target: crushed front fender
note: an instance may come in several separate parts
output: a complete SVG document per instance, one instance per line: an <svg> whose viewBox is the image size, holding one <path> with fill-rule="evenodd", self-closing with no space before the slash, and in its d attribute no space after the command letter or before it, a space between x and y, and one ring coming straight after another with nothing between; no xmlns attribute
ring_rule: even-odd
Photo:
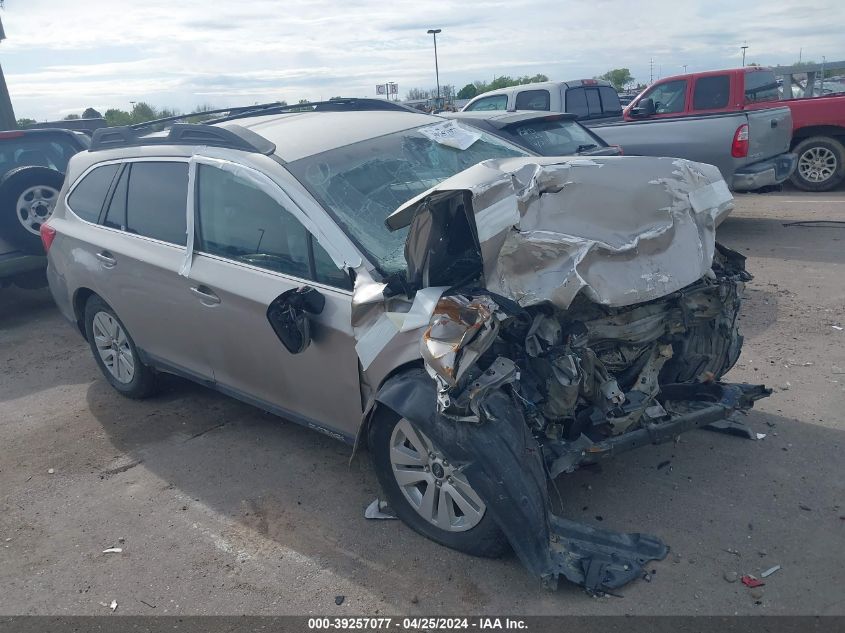
<svg viewBox="0 0 845 633"><path fill-rule="evenodd" d="M525 567L548 588L555 588L561 576L592 591L617 588L642 575L647 561L664 559L669 549L658 537L634 533L626 534L584 525L555 515L551 510L542 449L530 432L519 407L504 390L494 390L484 402L484 424L458 423L436 411L436 386L423 369L396 375L387 381L376 396L377 406L386 406L415 424L440 447L450 447L447 456L451 462L463 464L463 473L481 498Z"/></svg>

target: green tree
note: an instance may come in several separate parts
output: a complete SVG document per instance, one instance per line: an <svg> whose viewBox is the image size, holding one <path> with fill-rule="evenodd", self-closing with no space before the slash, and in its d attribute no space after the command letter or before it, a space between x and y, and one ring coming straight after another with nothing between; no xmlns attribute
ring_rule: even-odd
<svg viewBox="0 0 845 633"><path fill-rule="evenodd" d="M36 123L36 120L29 118L18 118L17 121L17 128L25 128Z"/></svg>
<svg viewBox="0 0 845 633"><path fill-rule="evenodd" d="M619 68L610 70L597 78L610 82L617 91L623 91L626 85L635 81L628 68Z"/></svg>
<svg viewBox="0 0 845 633"><path fill-rule="evenodd" d="M80 115L73 113L66 115L63 120L76 120L80 119Z"/></svg>
<svg viewBox="0 0 845 633"><path fill-rule="evenodd" d="M462 88L457 94L457 99L471 99L477 95L478 93L477 87L473 83L469 83Z"/></svg>
<svg viewBox="0 0 845 633"><path fill-rule="evenodd" d="M82 114L82 118L86 119L93 118L102 118L102 114L98 111L91 107L87 107Z"/></svg>
<svg viewBox="0 0 845 633"><path fill-rule="evenodd" d="M138 102L134 105L130 114L133 124L141 123L158 118L158 114L155 108L146 102Z"/></svg>
<svg viewBox="0 0 845 633"><path fill-rule="evenodd" d="M111 108L106 110L103 117L106 121L108 126L121 126L130 125L133 121L130 113L116 108Z"/></svg>

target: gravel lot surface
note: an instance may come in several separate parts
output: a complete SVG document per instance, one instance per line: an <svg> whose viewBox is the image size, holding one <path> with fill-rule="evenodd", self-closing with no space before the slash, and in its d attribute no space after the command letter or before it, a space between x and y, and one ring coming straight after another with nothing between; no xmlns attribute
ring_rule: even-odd
<svg viewBox="0 0 845 633"><path fill-rule="evenodd" d="M746 418L766 438L757 442L705 431L688 432L679 443L643 448L592 470L559 479L566 514L615 529L659 534L673 549L667 559L654 565L652 582L637 581L619 591L622 597L593 598L569 584L552 593L542 591L513 556L499 560L474 559L432 544L396 521L366 522L362 511L379 491L365 454L350 462L347 446L180 379L167 378L163 394L145 402L126 401L101 378L83 338L58 314L47 291L0 290L0 614L107 614L114 599L118 614L625 614L845 614L845 329L845 287L845 192L814 195L787 193L738 196L736 211L720 229L720 240L748 256L748 267L754 274L743 309L744 353L728 379L767 383L777 391ZM731 572L756 574L779 563L757 599L739 582L727 582ZM798 221L841 223L783 226ZM123 553L101 553L114 545Z"/></svg>

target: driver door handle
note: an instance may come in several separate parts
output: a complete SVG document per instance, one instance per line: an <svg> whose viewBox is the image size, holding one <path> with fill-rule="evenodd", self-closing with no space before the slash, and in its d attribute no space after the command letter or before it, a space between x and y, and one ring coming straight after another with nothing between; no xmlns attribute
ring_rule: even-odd
<svg viewBox="0 0 845 633"><path fill-rule="evenodd" d="M112 256L110 252L106 251L100 251L95 255L98 260L103 264L105 268L112 268L117 264L116 259Z"/></svg>
<svg viewBox="0 0 845 633"><path fill-rule="evenodd" d="M221 300L219 296L214 293L211 289L204 285L200 285L198 286L190 287L190 291L194 294L199 297L204 304L220 304Z"/></svg>

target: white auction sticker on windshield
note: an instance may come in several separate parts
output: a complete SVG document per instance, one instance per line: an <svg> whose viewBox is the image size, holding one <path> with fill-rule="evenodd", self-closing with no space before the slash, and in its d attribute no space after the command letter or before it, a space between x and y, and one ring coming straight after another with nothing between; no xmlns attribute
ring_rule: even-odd
<svg viewBox="0 0 845 633"><path fill-rule="evenodd" d="M441 144L461 150L465 150L482 137L479 132L471 131L464 127L459 125L453 119L442 123L429 126L420 129L420 132L428 138Z"/></svg>

